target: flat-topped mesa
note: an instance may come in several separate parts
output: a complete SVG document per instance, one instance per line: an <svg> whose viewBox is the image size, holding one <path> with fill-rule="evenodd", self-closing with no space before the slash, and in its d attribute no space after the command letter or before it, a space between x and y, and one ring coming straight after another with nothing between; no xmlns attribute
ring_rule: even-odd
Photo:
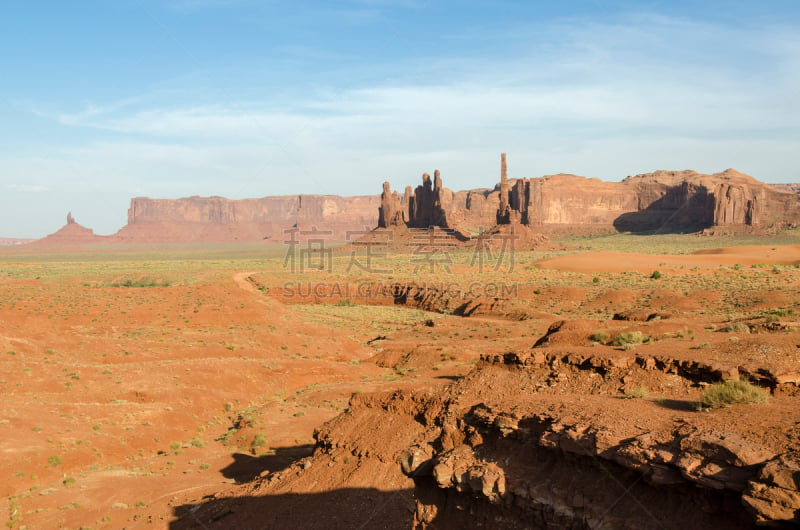
<svg viewBox="0 0 800 530"><path fill-rule="evenodd" d="M795 196L782 190L778 190L734 169L728 169L720 173L706 175L691 171L661 171L627 178L622 182L636 188L639 193L640 215L648 212L669 211L673 212L662 224L668 229L679 227L709 229L713 232L748 231L783 227L796 225L800 219L800 203Z"/></svg>
<svg viewBox="0 0 800 530"><path fill-rule="evenodd" d="M376 224L380 199L379 195L341 197L333 195L302 195L272 196L249 199L229 199L221 197L191 197L176 199L153 199L145 197L132 198L128 213L128 224L113 237L120 242L223 241L284 241L287 237L287 230L297 228L305 232L316 228L322 231L332 240L344 241L348 236L348 232L361 231Z"/></svg>
<svg viewBox="0 0 800 530"><path fill-rule="evenodd" d="M710 175L689 171L661 171L629 177L621 182L608 182L572 175L553 175L537 178L509 179L506 174L505 157L501 157L501 180L496 192L498 196L496 222L500 225L520 223L548 233L577 233L607 230L642 232L693 232L709 229L713 232L757 231L797 225L800 221L800 201L796 195L764 184L749 176L732 169Z"/></svg>

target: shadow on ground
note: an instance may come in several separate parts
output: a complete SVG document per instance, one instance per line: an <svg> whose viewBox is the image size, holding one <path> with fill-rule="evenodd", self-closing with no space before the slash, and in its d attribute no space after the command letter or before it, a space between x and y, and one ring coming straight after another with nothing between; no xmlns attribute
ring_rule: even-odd
<svg viewBox="0 0 800 530"><path fill-rule="evenodd" d="M664 408L680 411L686 411L697 412L697 401L680 400L668 399L660 399L655 402L659 405Z"/></svg>
<svg viewBox="0 0 800 530"><path fill-rule="evenodd" d="M249 482L264 472L275 472L283 470L299 459L311 455L314 449L314 444L309 444L297 446L278 448L274 449L271 454L262 455L257 457L242 453L232 454L234 461L229 465L221 470L222 475L239 483Z"/></svg>
<svg viewBox="0 0 800 530"><path fill-rule="evenodd" d="M249 496L230 498L213 498L195 505L183 505L175 508L173 514L178 519L169 525L170 530L249 528L272 529L300 528L307 530L354 529L358 528L405 529L411 528L413 523L414 502L411 489L392 491L381 491L370 488L347 488L322 493Z"/></svg>

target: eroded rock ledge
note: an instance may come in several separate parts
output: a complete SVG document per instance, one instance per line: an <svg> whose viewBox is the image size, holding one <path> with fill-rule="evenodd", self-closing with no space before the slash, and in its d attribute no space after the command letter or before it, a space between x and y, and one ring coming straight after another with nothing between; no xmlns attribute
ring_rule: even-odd
<svg viewBox="0 0 800 530"><path fill-rule="evenodd" d="M743 406L706 413L696 411L691 407L695 384L669 369L646 366L632 355L630 363L600 360L553 359L524 363L514 355L489 360L450 389L451 401L434 423L441 426L437 439L410 447L399 459L404 472L415 479L417 506L415 523L418 528L495 527L520 528L751 528L754 524L790 528L800 523L800 466L798 462L798 421L785 406L790 397L776 398L769 405L776 420L764 421L756 406ZM669 387L667 399L625 399L625 385L646 376L653 387L659 379Z"/></svg>

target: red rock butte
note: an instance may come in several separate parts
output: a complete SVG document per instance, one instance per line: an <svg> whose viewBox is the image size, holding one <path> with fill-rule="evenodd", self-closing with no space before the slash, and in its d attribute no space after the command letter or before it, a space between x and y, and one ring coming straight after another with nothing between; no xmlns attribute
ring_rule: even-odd
<svg viewBox="0 0 800 530"><path fill-rule="evenodd" d="M628 177L620 182L605 182L598 179L565 174L551 175L538 178L507 178L506 155L501 154L501 182L493 188L455 192L443 187L438 170L432 187L427 173L422 176L423 184L412 193L409 186L402 196L392 191L388 183L384 183L379 220L380 227L400 226L415 227L437 226L471 232L482 231L494 225L521 224L544 234L612 232L658 233L663 232L751 232L794 227L800 222L800 199L791 190L772 187L733 169L709 175L691 171L660 171Z"/></svg>

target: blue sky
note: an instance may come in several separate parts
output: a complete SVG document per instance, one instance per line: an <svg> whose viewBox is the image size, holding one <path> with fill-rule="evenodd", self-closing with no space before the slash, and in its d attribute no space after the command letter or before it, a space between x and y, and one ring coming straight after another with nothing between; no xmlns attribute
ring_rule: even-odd
<svg viewBox="0 0 800 530"><path fill-rule="evenodd" d="M513 1L351 0L347 1L163 0L45 1L5 3L0 30L0 237L40 237L59 229L70 209L78 222L106 235L124 226L129 199L135 196L170 197L219 195L234 198L300 193L377 194L384 179L398 189L439 167L447 187L458 189L492 186L498 177L500 151L508 152L511 177L532 177L565 172L611 180L658 169L693 169L710 173L733 167L768 182L800 182L800 8L795 1Z"/></svg>

